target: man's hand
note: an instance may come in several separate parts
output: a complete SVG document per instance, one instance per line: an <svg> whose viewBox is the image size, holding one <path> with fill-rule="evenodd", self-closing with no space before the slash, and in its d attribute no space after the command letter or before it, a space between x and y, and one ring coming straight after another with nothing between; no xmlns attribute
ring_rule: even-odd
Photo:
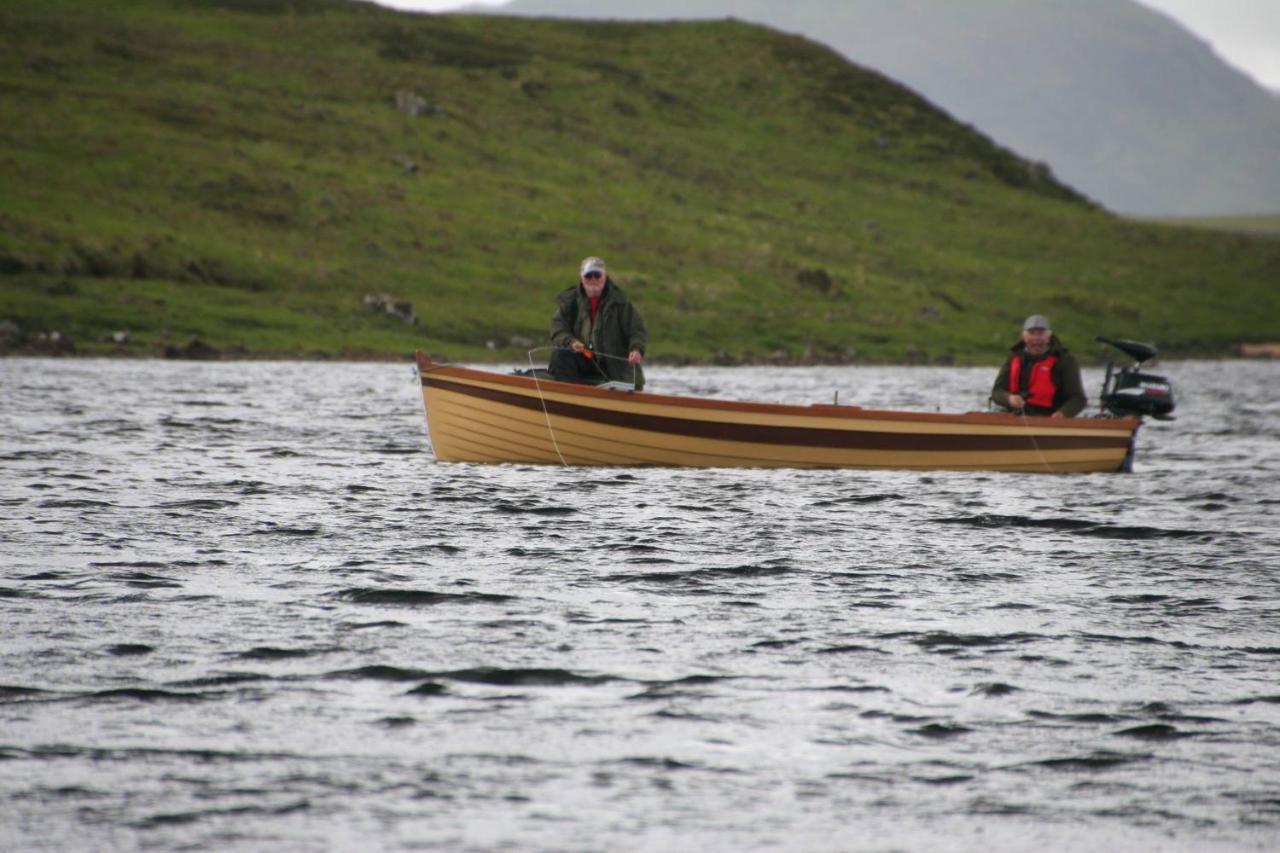
<svg viewBox="0 0 1280 853"><path fill-rule="evenodd" d="M1012 393L1008 395L1008 404L1010 409L1017 410L1021 410L1025 408L1026 402L1024 398L1018 394Z"/></svg>
<svg viewBox="0 0 1280 853"><path fill-rule="evenodd" d="M628 362L633 365L639 365L643 363L644 357L642 353L638 350L633 350L630 351L628 358Z"/></svg>
<svg viewBox="0 0 1280 853"><path fill-rule="evenodd" d="M581 353L585 351L586 347L581 341L575 339L570 342L570 349L576 353Z"/></svg>

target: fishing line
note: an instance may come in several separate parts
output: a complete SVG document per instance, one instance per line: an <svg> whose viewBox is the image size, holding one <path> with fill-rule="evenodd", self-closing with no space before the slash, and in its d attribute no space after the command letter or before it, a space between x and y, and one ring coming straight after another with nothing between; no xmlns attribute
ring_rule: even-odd
<svg viewBox="0 0 1280 853"><path fill-rule="evenodd" d="M1054 473L1053 469L1035 438L1034 432L1030 432L1028 437L1045 467L1047 473ZM1019 414L1028 430L1032 430L1031 423L1024 408L1019 410Z"/></svg>
<svg viewBox="0 0 1280 853"><path fill-rule="evenodd" d="M541 388L537 370L532 358L533 353L540 351L562 349L554 347L540 347L528 351L527 355L531 370L531 375L534 380L548 430L554 449L562 464L567 468L568 464L559 448L554 429L551 423L545 399Z"/></svg>
<svg viewBox="0 0 1280 853"><path fill-rule="evenodd" d="M568 351L573 352L572 348L566 347L545 346L535 348L527 351L527 356L530 366L530 374L534 381L550 437L555 451L563 466L569 466L559 447L554 428L551 423L545 398L542 391L538 374L538 369L535 365L532 357L535 352L552 351ZM585 350L592 354L588 357L605 380L610 379L596 360L601 357L613 359L630 363L629 359L602 353ZM633 370L633 387L636 366L632 364Z"/></svg>
<svg viewBox="0 0 1280 853"><path fill-rule="evenodd" d="M1029 431L1028 436L1029 440L1039 456L1041 462L1044 466L1047 473L1055 473L1043 451L1036 440L1030 420L1027 416L1025 406L1015 411L1002 407L999 409L1009 413L1017 414L1022 420L1024 425ZM989 398L988 403L993 410L996 406L994 401Z"/></svg>

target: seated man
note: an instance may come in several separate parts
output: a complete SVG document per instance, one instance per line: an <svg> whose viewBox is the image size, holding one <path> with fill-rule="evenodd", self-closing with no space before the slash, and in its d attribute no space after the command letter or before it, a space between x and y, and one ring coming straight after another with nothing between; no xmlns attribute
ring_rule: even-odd
<svg viewBox="0 0 1280 853"><path fill-rule="evenodd" d="M1001 368L992 389L991 398L997 405L1021 414L1071 418L1083 410L1087 402L1077 361L1052 333L1047 318L1037 314L1026 318L1020 341L1012 347L1012 353Z"/></svg>
<svg viewBox="0 0 1280 853"><path fill-rule="evenodd" d="M641 366L647 341L647 332L639 313L621 290L608 276L604 261L597 257L588 257L580 264L580 282L557 295L557 310L552 320L550 334L554 349L548 371L560 381L600 384L610 381L633 383L637 391L643 389L644 375Z"/></svg>

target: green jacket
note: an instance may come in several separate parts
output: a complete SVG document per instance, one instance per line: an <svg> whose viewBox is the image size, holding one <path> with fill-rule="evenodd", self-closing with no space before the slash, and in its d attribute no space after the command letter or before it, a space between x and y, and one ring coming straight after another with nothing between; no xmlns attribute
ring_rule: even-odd
<svg viewBox="0 0 1280 853"><path fill-rule="evenodd" d="M1029 406L1026 413L1033 415L1047 415L1060 410L1065 417L1073 417L1085 408L1087 400L1083 387L1080 368L1076 360L1054 335L1050 339L1048 350L1042 358L1056 356L1057 360L1050 374L1056 390L1052 409L1042 410ZM1020 340L1011 348L1012 354L1003 364L993 385L991 399L999 406L1008 408L1010 366L1014 359L1026 357L1032 361L1039 361L1025 355L1025 343ZM1030 375L1030 370L1024 370L1022 374L1025 378Z"/></svg>
<svg viewBox="0 0 1280 853"><path fill-rule="evenodd" d="M580 283L563 291L557 297L557 309L552 319L550 334L552 344L557 347L568 348L573 340L579 340L594 352L613 357L597 357L596 362L610 380L634 383L637 390L643 389L644 380L643 368L626 362L631 349L645 353L648 332L639 313L621 289L608 278L593 324L589 301Z"/></svg>

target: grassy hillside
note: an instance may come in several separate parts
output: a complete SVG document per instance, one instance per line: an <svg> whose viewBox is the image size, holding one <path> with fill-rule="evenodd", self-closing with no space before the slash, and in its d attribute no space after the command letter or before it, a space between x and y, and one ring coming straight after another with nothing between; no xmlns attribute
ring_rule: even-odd
<svg viewBox="0 0 1280 853"><path fill-rule="evenodd" d="M602 254L649 322L652 356L664 360L781 357L794 360L995 361L1027 312L1044 312L1079 350L1096 332L1155 340L1169 353L1226 352L1234 341L1280 339L1280 240L1120 221L894 84L808 41L740 23L630 24L403 14L340 0L6 0L0 8L0 331L12 351L56 330L83 351L153 352L196 336L216 347L262 354L401 355L419 347L458 358L522 358L532 339L542 345L555 291L573 282L582 255ZM365 305L366 294L387 294L412 304L416 324Z"/></svg>

